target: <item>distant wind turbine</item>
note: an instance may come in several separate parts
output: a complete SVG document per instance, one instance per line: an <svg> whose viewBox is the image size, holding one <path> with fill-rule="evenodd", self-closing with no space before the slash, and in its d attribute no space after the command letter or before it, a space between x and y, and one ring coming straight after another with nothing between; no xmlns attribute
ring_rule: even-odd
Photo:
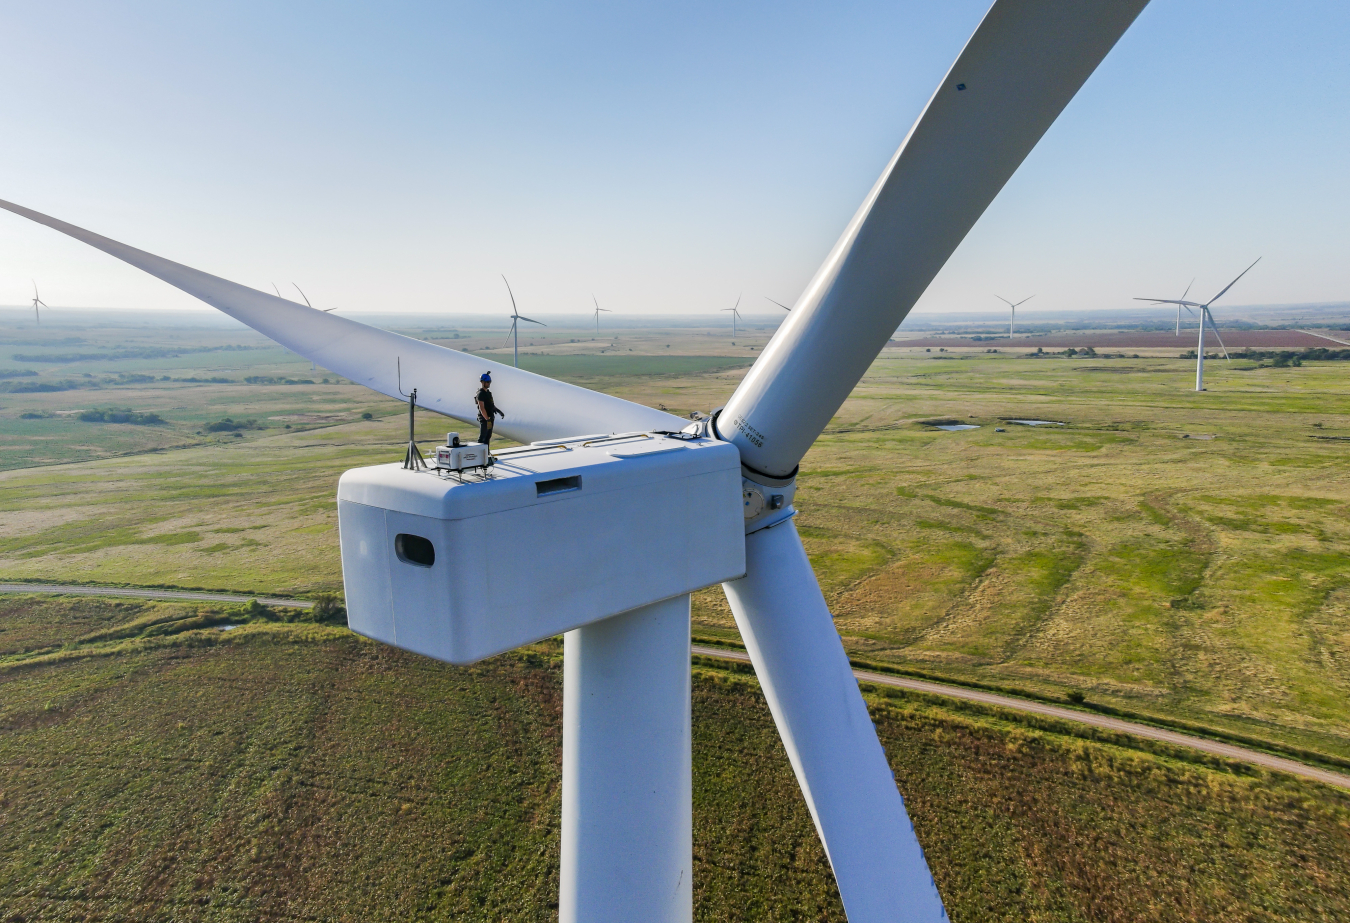
<svg viewBox="0 0 1350 923"><path fill-rule="evenodd" d="M768 300L787 311L791 312L791 308L767 296L763 296Z"/></svg>
<svg viewBox="0 0 1350 923"><path fill-rule="evenodd" d="M294 281L292 284L301 295L304 300L306 305L312 309L314 308L303 291ZM312 371L317 370L316 363L313 359L312 362ZM324 309L323 312L327 313L336 309L334 307L329 309Z"/></svg>
<svg viewBox="0 0 1350 923"><path fill-rule="evenodd" d="M37 286L34 279L34 294L32 302L35 312L36 323L40 325L40 314L39 307L49 307L40 299Z"/></svg>
<svg viewBox="0 0 1350 923"><path fill-rule="evenodd" d="M1009 305L1011 310L1009 338L1012 339L1015 322L1015 311L1016 307L1035 297L1034 295L1023 299L1015 303L996 295L995 297Z"/></svg>
<svg viewBox="0 0 1350 923"><path fill-rule="evenodd" d="M1189 309L1198 309L1200 316L1197 354L1196 391L1204 391L1203 373L1204 365L1204 333L1206 320L1210 325L1220 345L1226 360L1230 358L1220 336L1211 312L1211 305L1225 294L1261 260L1260 256L1253 263L1209 301L1202 304L1181 299L1136 298L1135 300L1147 301L1156 304L1172 304Z"/></svg>
<svg viewBox="0 0 1350 923"><path fill-rule="evenodd" d="M519 315L512 291L503 273L502 278L508 289L512 304L512 323L508 338L514 342L513 348L514 362L515 367L519 368L518 355L518 321L525 321L543 326L548 326L541 322Z"/></svg>
<svg viewBox="0 0 1350 923"><path fill-rule="evenodd" d="M1176 309L1176 325L1175 336L1179 337L1181 317L1181 313L1184 301L1189 293L1189 289L1193 286L1195 279L1193 278L1191 283L1187 287L1177 304Z"/></svg>
<svg viewBox="0 0 1350 923"><path fill-rule="evenodd" d="M595 304L595 312L594 312L597 336L600 332L599 321L599 313L603 312L606 313L613 313L608 309L599 308L598 301L593 294L593 301Z"/></svg>
<svg viewBox="0 0 1350 923"><path fill-rule="evenodd" d="M737 302L733 308L727 309L721 309L723 312L728 311L732 312L733 316L733 343L737 334L737 320L739 317L738 307L742 296L738 295Z"/></svg>

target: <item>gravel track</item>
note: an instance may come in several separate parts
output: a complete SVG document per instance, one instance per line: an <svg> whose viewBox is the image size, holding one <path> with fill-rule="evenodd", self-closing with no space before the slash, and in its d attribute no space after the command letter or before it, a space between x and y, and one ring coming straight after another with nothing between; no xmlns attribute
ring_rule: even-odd
<svg viewBox="0 0 1350 923"><path fill-rule="evenodd" d="M1243 762L1350 790L1350 776L1248 748L1099 714L958 686L856 669L854 674L860 681L933 695L969 701L1091 726L1189 748L1224 758ZM149 589L29 583L0 583L0 593L28 593L245 603L256 598L260 604L311 609L312 601L234 594ZM694 655L747 663L751 660L746 652L696 644L691 647Z"/></svg>
<svg viewBox="0 0 1350 923"><path fill-rule="evenodd" d="M1350 790L1350 775L1316 767L1290 759L1235 745L1099 714L963 687L856 669L854 674L860 681L934 695L964 700L1096 727L1189 748L1224 758L1247 763ZM749 654L739 651L693 644L693 654L742 662L750 662Z"/></svg>

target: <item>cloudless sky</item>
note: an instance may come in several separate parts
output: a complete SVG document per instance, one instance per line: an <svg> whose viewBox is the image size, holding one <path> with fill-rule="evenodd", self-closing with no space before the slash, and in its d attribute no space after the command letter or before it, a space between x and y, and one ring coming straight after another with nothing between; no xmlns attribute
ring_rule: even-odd
<svg viewBox="0 0 1350 923"><path fill-rule="evenodd" d="M525 314L586 311L593 293L616 313L716 312L744 292L744 308L776 312L763 297L794 301L985 12L984 0L905 0L889 3L325 3L0 0L0 195L179 262L262 289L297 281L320 308L462 312L506 311L505 272ZM920 303L921 312L990 311L996 292L1043 310L1125 307L1133 295L1177 296L1194 275L1197 295L1212 295L1258 255L1265 259L1224 301L1234 304L1350 300L1350 2L1333 0L1153 0L979 222ZM46 229L0 212L0 304L27 304L33 277L52 306L191 307L188 296Z"/></svg>

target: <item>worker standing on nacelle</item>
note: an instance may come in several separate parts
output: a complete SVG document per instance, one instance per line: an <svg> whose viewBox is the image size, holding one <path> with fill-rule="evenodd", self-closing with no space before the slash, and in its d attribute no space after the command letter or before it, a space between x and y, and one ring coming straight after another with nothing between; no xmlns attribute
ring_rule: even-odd
<svg viewBox="0 0 1350 923"><path fill-rule="evenodd" d="M506 417L504 411L496 407L493 397L490 391L491 383L491 377L489 372L485 372L480 377L481 386L475 396L478 413L477 419L480 426L478 442L486 446L490 443L496 416Z"/></svg>

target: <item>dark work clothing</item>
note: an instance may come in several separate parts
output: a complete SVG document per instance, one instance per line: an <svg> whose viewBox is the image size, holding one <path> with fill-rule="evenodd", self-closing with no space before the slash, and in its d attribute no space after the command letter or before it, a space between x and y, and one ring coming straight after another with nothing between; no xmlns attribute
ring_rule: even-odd
<svg viewBox="0 0 1350 923"><path fill-rule="evenodd" d="M476 407L480 402L482 407L487 411L487 418L490 425L493 420L494 416L500 412L497 409L492 395L489 389L481 387L475 396ZM484 416L481 408L478 417L481 422Z"/></svg>
<svg viewBox="0 0 1350 923"><path fill-rule="evenodd" d="M480 407L477 419L480 425L479 442L486 445L490 443L496 416L505 416L504 412L497 408L490 390L486 388L480 388L475 397L476 407ZM486 417L483 415L486 410Z"/></svg>

